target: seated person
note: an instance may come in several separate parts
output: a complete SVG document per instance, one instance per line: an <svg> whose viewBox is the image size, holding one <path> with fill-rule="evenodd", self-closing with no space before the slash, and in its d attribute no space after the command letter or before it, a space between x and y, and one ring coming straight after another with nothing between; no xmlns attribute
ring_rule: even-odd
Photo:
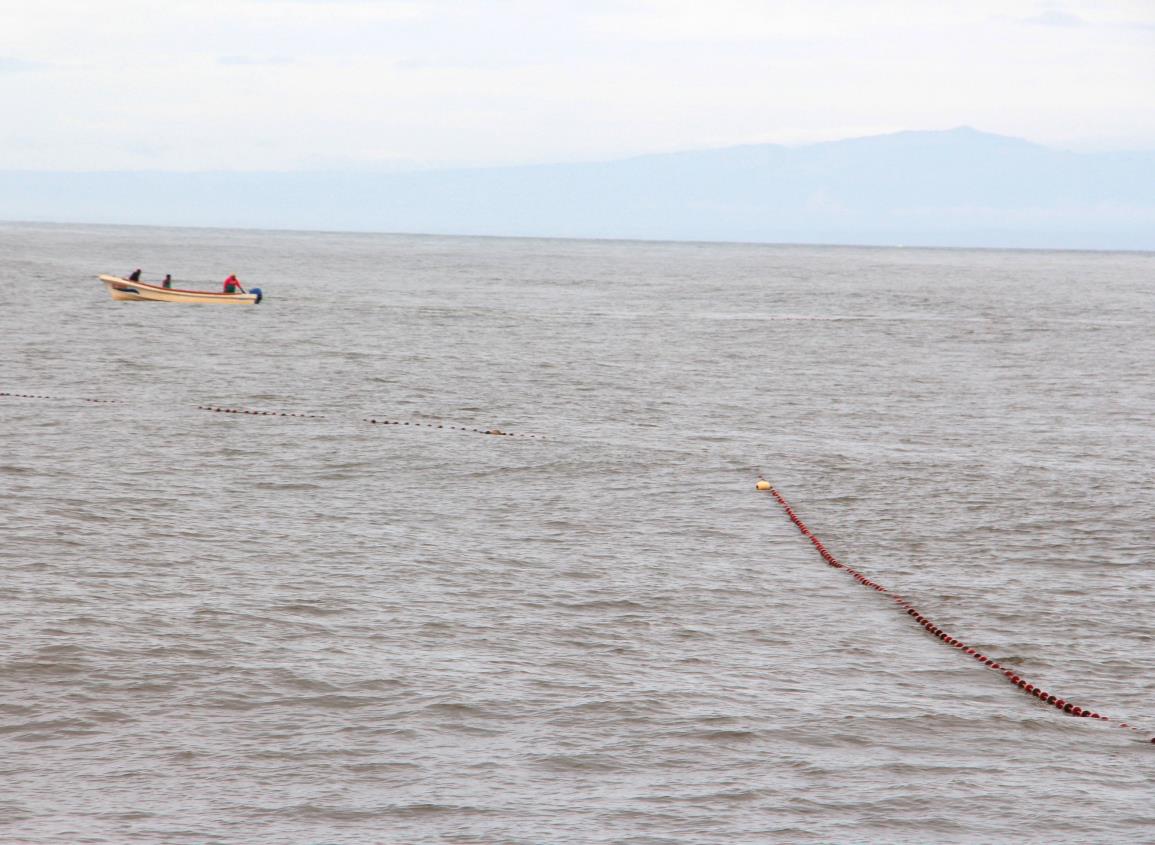
<svg viewBox="0 0 1155 845"><path fill-rule="evenodd" d="M231 274L224 282L223 287L223 292L229 294L238 292L243 293L245 292L235 274Z"/></svg>
<svg viewBox="0 0 1155 845"><path fill-rule="evenodd" d="M141 269L138 268L131 273L128 277L128 281L140 281Z"/></svg>
<svg viewBox="0 0 1155 845"><path fill-rule="evenodd" d="M172 288L172 279L171 274L167 274L162 282L162 287L167 288Z"/></svg>

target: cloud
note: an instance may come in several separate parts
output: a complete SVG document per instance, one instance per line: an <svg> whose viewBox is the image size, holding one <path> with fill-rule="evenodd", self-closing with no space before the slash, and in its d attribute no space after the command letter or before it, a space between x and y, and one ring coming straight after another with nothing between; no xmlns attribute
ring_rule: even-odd
<svg viewBox="0 0 1155 845"><path fill-rule="evenodd" d="M234 55L230 56L222 56L217 59L217 64L228 66L284 66L294 64L295 60L289 57L279 56L263 57L239 56Z"/></svg>
<svg viewBox="0 0 1155 845"><path fill-rule="evenodd" d="M1028 16L1015 18L1018 22L1032 25L1072 29L1098 28L1102 29L1148 31L1155 30L1155 18L1152 14L1152 8L1148 0L1143 0L1139 3L1122 1L1108 6L1076 2L1078 14L1059 4L1047 4L1041 12Z"/></svg>
<svg viewBox="0 0 1155 845"><path fill-rule="evenodd" d="M1022 19L1026 23L1046 26L1065 27L1082 27L1091 26L1090 22L1078 16L1059 10L1051 9L1040 14Z"/></svg>
<svg viewBox="0 0 1155 845"><path fill-rule="evenodd" d="M0 56L0 73L16 73L34 71L43 67L42 63L28 61L16 58Z"/></svg>
<svg viewBox="0 0 1155 845"><path fill-rule="evenodd" d="M970 0L965 4L936 4L918 0L813 0L804 5L790 0L381 0L180 0L158 7L154 0L39 0L14 6L0 31L0 78L8 111L40 116L0 129L0 159L7 167L37 169L295 169L301 164L414 162L456 166L611 159L636 154L761 142L800 143L907 128L942 128L966 123L1049 144L1133 148L1155 145L1155 112L1148 107L1155 54L1144 21L1155 21L1150 0ZM142 117L171 147L152 156L107 142Z"/></svg>

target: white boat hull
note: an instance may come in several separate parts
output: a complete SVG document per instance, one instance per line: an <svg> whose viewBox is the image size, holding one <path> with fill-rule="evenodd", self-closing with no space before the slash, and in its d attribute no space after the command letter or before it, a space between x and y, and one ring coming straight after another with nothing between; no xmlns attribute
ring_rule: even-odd
<svg viewBox="0 0 1155 845"><path fill-rule="evenodd" d="M258 292L242 293L227 293L169 288L108 275L101 275L97 277L104 283L114 301L152 301L175 302L258 304L262 297Z"/></svg>

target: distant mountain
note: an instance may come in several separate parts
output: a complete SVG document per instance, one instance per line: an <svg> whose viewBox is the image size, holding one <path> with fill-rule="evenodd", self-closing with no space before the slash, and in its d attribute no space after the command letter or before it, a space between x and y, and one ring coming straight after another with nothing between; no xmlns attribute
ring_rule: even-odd
<svg viewBox="0 0 1155 845"><path fill-rule="evenodd" d="M796 147L762 145L639 157L610 162L397 173L161 173L139 172L77 173L0 172L0 218L11 220L428 233L804 243L1126 249L1155 250L1155 152L1083 154L1050 149L1017 139L962 128L948 131L914 131Z"/></svg>

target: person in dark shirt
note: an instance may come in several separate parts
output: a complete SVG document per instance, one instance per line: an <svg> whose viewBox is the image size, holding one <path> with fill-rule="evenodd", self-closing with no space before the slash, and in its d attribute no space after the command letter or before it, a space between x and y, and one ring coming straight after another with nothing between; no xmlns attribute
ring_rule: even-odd
<svg viewBox="0 0 1155 845"><path fill-rule="evenodd" d="M140 281L141 269L138 268L131 273L128 278L128 281Z"/></svg>
<svg viewBox="0 0 1155 845"><path fill-rule="evenodd" d="M162 282L162 287L167 288L172 288L172 279L171 274L167 274Z"/></svg>

